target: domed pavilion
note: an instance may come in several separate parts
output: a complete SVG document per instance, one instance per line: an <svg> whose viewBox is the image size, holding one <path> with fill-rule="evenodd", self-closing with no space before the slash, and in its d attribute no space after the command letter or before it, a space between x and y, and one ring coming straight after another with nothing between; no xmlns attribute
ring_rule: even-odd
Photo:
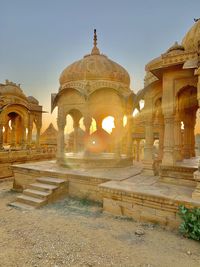
<svg viewBox="0 0 200 267"><path fill-rule="evenodd" d="M198 19L184 37L181 44L175 43L163 54L149 62L146 66L145 88L138 94L142 97L137 97L138 102L143 98L145 102L144 108L139 115L143 120L145 140L144 163L144 168L147 173L154 173L155 159L153 155L153 148L154 142L158 137L159 141L159 148L158 159L160 163L160 176L162 180L170 181L174 183L186 183L194 186L196 184L193 177L193 173L198 164L195 160L195 126L197 122L197 111L200 105L200 20Z"/></svg>
<svg viewBox="0 0 200 267"><path fill-rule="evenodd" d="M133 98L133 93L130 88L130 78L128 72L121 66L117 63L111 60L106 55L101 54L97 46L97 37L95 29L94 34L94 45L90 54L86 55L81 59L71 64L62 72L59 80L60 84L59 92L56 94L52 94L52 111L57 105L58 109L57 123L58 125L58 133L57 160L60 164L68 166L69 164L87 167L87 166L98 167L127 165L132 163L132 139L131 134ZM64 131L66 124L66 119L67 115L71 115L73 122L74 142L73 153L65 153ZM111 134L107 133L102 127L103 120L109 116L114 117L114 128ZM82 120L85 133L83 151L78 151L78 130ZM92 123L96 123L96 131L92 134L90 130ZM127 122L125 127L123 123L125 116ZM126 149L122 151L124 140Z"/></svg>
<svg viewBox="0 0 200 267"><path fill-rule="evenodd" d="M38 100L31 96L26 97L19 84L19 85L10 81L6 80L4 84L0 84L0 150L6 147L9 147L13 149L19 148L26 148L27 145L31 147L33 140L32 141L33 129L35 125L36 131L36 145L39 146L40 133L42 124L42 106L40 106Z"/></svg>

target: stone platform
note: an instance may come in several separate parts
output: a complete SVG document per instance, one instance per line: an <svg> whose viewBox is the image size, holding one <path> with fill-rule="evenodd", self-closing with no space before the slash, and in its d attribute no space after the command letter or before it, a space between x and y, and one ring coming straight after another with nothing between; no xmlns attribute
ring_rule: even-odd
<svg viewBox="0 0 200 267"><path fill-rule="evenodd" d="M86 155L84 152L72 153L74 152L67 152L69 153L65 153L65 156L59 160L60 165L70 168L85 168L90 169L111 168L115 168L119 167L120 168L132 165L133 159L130 157L125 156L127 155L122 154L120 158L116 158L115 154L113 153L98 153L96 156L95 153L89 153L89 151Z"/></svg>
<svg viewBox="0 0 200 267"><path fill-rule="evenodd" d="M196 201L192 199L192 195L194 188L186 186L176 185L159 181L159 177L153 176L145 176L140 174L122 181L111 181L100 185L100 189L103 199L103 209L115 215L128 216L140 221L149 221L155 223L157 223L174 228L177 228L180 223L180 219L177 213L179 205L184 205L189 208L200 207L200 201Z"/></svg>
<svg viewBox="0 0 200 267"><path fill-rule="evenodd" d="M35 163L29 163L13 165L12 167L14 174L14 181L13 188L18 191L22 191L27 188L30 183L34 183L38 176L47 176L64 179L68 182L69 186L69 190L68 195L73 197L88 198L97 201L103 201L100 192L99 185L106 182L111 181L118 181L127 179L140 173L142 169L142 165L135 164L132 166L121 168L118 167L114 168L105 168L85 169L81 168L77 169L62 167L57 164L55 160L50 161L42 161Z"/></svg>
<svg viewBox="0 0 200 267"><path fill-rule="evenodd" d="M184 159L183 161L175 162L177 163L173 166L169 166L161 165L160 166L159 174L160 176L159 180L162 182L164 182L171 183L177 185L183 185L187 186L194 187L196 186L196 182L193 175L196 170L197 172L198 166L198 164L200 157L196 157L189 159Z"/></svg>
<svg viewBox="0 0 200 267"><path fill-rule="evenodd" d="M137 220L144 221L149 221L171 227L176 227L181 223L178 214L178 206L184 204L187 208L200 207L200 201L196 201L192 199L192 192L194 191L194 187L190 186L173 184L169 183L161 182L157 176L146 176L142 174L142 165L135 162L133 166L121 168L95 169L71 169L58 166L55 161L42 161L42 162L13 165L14 177L14 189L19 190L19 191L27 188L29 184L35 182L38 176L47 176L64 179L68 182L68 191L67 195L71 197L87 198L93 200L98 201L103 203L103 210L116 215L127 216L132 217Z"/></svg>

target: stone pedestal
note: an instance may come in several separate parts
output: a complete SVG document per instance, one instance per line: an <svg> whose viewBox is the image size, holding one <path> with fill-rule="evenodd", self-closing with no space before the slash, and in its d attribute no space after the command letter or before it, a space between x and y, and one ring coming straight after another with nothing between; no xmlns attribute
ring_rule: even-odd
<svg viewBox="0 0 200 267"><path fill-rule="evenodd" d="M194 178L197 183L196 187L192 194L192 199L200 201L200 173L199 171L195 171L197 172L194 172Z"/></svg>

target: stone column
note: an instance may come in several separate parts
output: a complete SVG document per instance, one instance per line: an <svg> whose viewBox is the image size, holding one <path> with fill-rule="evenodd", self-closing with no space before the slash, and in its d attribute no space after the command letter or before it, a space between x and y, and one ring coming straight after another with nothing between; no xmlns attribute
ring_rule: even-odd
<svg viewBox="0 0 200 267"><path fill-rule="evenodd" d="M4 137L4 143L8 143L8 129L9 127L7 122L5 125L4 123L4 130L5 128Z"/></svg>
<svg viewBox="0 0 200 267"><path fill-rule="evenodd" d="M129 115L128 114L127 123L127 147L126 152L128 157L133 157L132 152L133 145L132 130L133 121L131 116Z"/></svg>
<svg viewBox="0 0 200 267"><path fill-rule="evenodd" d="M154 175L153 168L153 147L154 141L153 124L153 120L151 116L147 116L145 120L145 138L144 155L144 172L149 175Z"/></svg>
<svg viewBox="0 0 200 267"><path fill-rule="evenodd" d="M181 131L181 120L178 112L176 112L176 114L174 118L174 157L175 161L181 161L182 159L181 148L182 150L182 142L181 138L182 140Z"/></svg>
<svg viewBox="0 0 200 267"><path fill-rule="evenodd" d="M33 124L33 118L31 117L29 118L28 127L28 133L27 140L28 146L31 146L32 142L32 138Z"/></svg>
<svg viewBox="0 0 200 267"><path fill-rule="evenodd" d="M25 146L26 142L26 128L24 125L22 128L22 134L21 145L24 146Z"/></svg>
<svg viewBox="0 0 200 267"><path fill-rule="evenodd" d="M200 161L198 165L198 170L193 174L194 176L194 180L196 180L197 184L195 189L192 194L192 198L195 200L196 200L200 201ZM195 75L198 75L197 92L197 95L198 105L200 108L200 67L195 71ZM199 63L200 65L200 62Z"/></svg>
<svg viewBox="0 0 200 267"><path fill-rule="evenodd" d="M195 134L194 134L196 119L196 111L195 109L192 113L191 111L191 121L190 136L190 157L195 157Z"/></svg>
<svg viewBox="0 0 200 267"><path fill-rule="evenodd" d="M89 155L88 146L88 141L90 134L90 129L92 121L91 117L87 115L85 117L84 115L83 123L85 127L85 143L84 141L85 150L84 152L85 156Z"/></svg>
<svg viewBox="0 0 200 267"><path fill-rule="evenodd" d="M85 127L85 133L88 137L90 134L90 129L92 121L91 117L87 116L85 116L83 120L83 123Z"/></svg>
<svg viewBox="0 0 200 267"><path fill-rule="evenodd" d="M58 130L57 145L57 160L58 162L62 162L64 158L65 145L64 134L64 129L66 124L66 120L62 117L64 116L58 116L57 121Z"/></svg>
<svg viewBox="0 0 200 267"><path fill-rule="evenodd" d="M115 119L115 156L117 159L121 158L121 148L123 136L123 120L120 116L116 118Z"/></svg>
<svg viewBox="0 0 200 267"><path fill-rule="evenodd" d="M190 118L191 120L190 116L185 114L184 119L184 127L183 144L183 156L185 159L189 159L191 154L191 123Z"/></svg>
<svg viewBox="0 0 200 267"><path fill-rule="evenodd" d="M36 125L37 132L36 135L36 146L39 147L40 145L40 135L41 129L41 125Z"/></svg>
<svg viewBox="0 0 200 267"><path fill-rule="evenodd" d="M136 142L137 142L136 156L136 160L139 161L140 161L140 141L138 138Z"/></svg>
<svg viewBox="0 0 200 267"><path fill-rule="evenodd" d="M3 149L3 124L0 124L0 150Z"/></svg>
<svg viewBox="0 0 200 267"><path fill-rule="evenodd" d="M78 136L79 122L78 120L74 120L73 126L74 132L73 148L73 152L76 153L78 152Z"/></svg>
<svg viewBox="0 0 200 267"><path fill-rule="evenodd" d="M163 116L159 118L159 123L158 128L159 126L159 147L158 156L158 160L162 160L163 156L164 139L164 120Z"/></svg>
<svg viewBox="0 0 200 267"><path fill-rule="evenodd" d="M16 126L15 119L12 119L11 122L11 128L12 126L11 135L11 147L15 147L16 143Z"/></svg>
<svg viewBox="0 0 200 267"><path fill-rule="evenodd" d="M163 156L162 165L174 165L175 160L174 159L174 115L169 113L168 114L164 114L165 132L164 130L164 147Z"/></svg>

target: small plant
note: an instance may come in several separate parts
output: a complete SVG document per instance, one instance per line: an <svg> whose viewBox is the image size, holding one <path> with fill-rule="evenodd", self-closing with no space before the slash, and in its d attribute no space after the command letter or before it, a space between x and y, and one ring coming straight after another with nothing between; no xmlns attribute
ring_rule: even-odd
<svg viewBox="0 0 200 267"><path fill-rule="evenodd" d="M183 221L180 225L179 229L180 231L185 237L190 238L195 240L200 241L200 208L197 208L189 209L182 205L182 206L179 207L179 215L183 220Z"/></svg>

